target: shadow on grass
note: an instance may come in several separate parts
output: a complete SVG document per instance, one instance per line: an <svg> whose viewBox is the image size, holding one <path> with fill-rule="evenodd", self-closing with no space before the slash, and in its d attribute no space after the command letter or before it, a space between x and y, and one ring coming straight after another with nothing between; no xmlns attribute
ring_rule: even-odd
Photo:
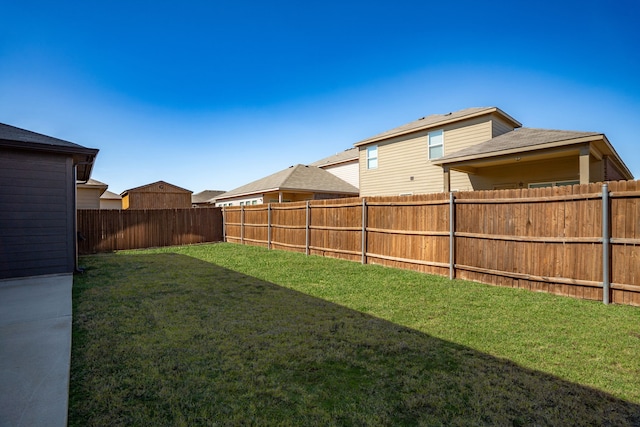
<svg viewBox="0 0 640 427"><path fill-rule="evenodd" d="M86 258L87 272L74 283L74 313L69 425L483 425L640 425L640 407L602 392L521 367L513 363L399 325L209 263L179 254L130 255L116 254Z"/></svg>

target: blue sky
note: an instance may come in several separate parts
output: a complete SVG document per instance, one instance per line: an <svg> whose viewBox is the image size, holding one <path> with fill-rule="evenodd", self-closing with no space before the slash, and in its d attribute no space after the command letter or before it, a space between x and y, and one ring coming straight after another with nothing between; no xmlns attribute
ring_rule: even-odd
<svg viewBox="0 0 640 427"><path fill-rule="evenodd" d="M351 147L355 142L426 115L480 106L497 106L529 127L604 132L636 178L640 178L640 28L640 8L634 0L526 2L334 1L146 1L0 1L4 17L0 32L0 121L100 150L92 176L117 193L161 179L196 192L206 189L229 190L298 163L309 163Z"/></svg>

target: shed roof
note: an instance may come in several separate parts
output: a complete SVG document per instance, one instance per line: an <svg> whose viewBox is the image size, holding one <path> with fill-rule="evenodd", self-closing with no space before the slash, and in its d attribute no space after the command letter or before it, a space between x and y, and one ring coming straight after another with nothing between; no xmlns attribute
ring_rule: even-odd
<svg viewBox="0 0 640 427"><path fill-rule="evenodd" d="M81 181L85 181L89 180L94 161L99 150L89 148L67 141L9 125L0 123L0 146L11 148L67 154L72 156L77 167L77 179Z"/></svg>
<svg viewBox="0 0 640 427"><path fill-rule="evenodd" d="M127 194L131 192L144 192L152 189L153 187L160 186L166 187L174 190L174 192L181 193L192 193L192 191L183 188L163 181L158 181L156 182L137 187L125 190L120 195L124 197ZM164 191L167 192L169 191Z"/></svg>
<svg viewBox="0 0 640 427"><path fill-rule="evenodd" d="M476 117L494 113L511 123L515 127L520 127L522 124L497 107L474 107L443 114L435 114L423 117L414 121L381 133L361 141L354 144L357 147L393 137L448 124Z"/></svg>
<svg viewBox="0 0 640 427"><path fill-rule="evenodd" d="M294 191L317 192L344 194L359 194L359 190L350 184L330 173L316 166L311 166L299 164L252 182L232 190L217 197L216 200L228 199L228 198L260 193L271 191Z"/></svg>

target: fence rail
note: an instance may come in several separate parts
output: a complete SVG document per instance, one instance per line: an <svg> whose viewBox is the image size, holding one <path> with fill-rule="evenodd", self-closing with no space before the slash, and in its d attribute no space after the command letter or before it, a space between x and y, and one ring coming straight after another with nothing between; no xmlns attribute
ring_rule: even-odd
<svg viewBox="0 0 640 427"><path fill-rule="evenodd" d="M397 267L504 286L517 287L588 299L635 305L640 305L640 181L623 181L607 183L548 188L447 193L416 196L359 198L224 208L225 240L242 244L250 244Z"/></svg>
<svg viewBox="0 0 640 427"><path fill-rule="evenodd" d="M222 213L220 208L183 208L177 209L130 210L77 210L77 227L79 235L78 250L80 254L86 254L119 250L190 244L223 241Z"/></svg>

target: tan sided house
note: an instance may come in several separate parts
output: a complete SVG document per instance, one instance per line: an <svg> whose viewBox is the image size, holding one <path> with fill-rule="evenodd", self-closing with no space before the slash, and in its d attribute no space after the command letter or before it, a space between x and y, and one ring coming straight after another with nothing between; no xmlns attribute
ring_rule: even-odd
<svg viewBox="0 0 640 427"><path fill-rule="evenodd" d="M428 116L356 143L360 156L360 196L414 194L439 192L520 188L575 184L634 178L604 134L595 132L580 132L525 128L515 119L496 107L468 108L451 113Z"/></svg>
<svg viewBox="0 0 640 427"><path fill-rule="evenodd" d="M87 182L80 181L76 183L76 209L100 209L101 199L102 195L107 191L108 185L97 180L93 179L89 179Z"/></svg>

